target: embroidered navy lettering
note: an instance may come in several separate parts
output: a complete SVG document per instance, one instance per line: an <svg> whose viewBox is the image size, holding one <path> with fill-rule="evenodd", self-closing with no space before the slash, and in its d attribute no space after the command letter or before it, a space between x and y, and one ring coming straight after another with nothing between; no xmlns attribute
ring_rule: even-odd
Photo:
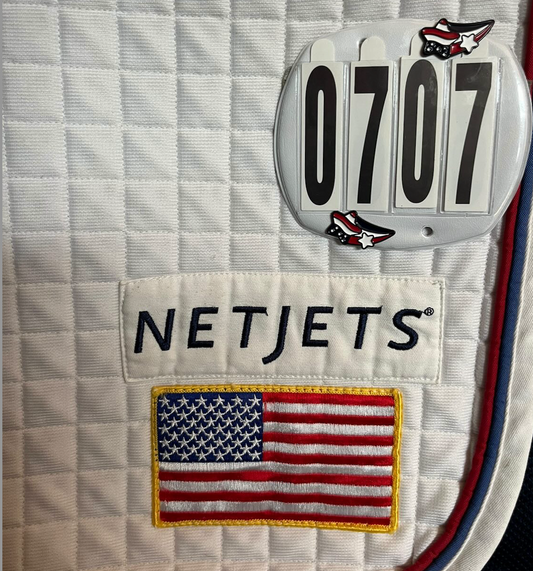
<svg viewBox="0 0 533 571"><path fill-rule="evenodd" d="M262 358L263 364L268 364L272 362L278 358L284 350L286 334L288 319L291 308L291 306L283 306L281 313L276 346L274 350L271 354L267 356Z"/></svg>
<svg viewBox="0 0 533 571"><path fill-rule="evenodd" d="M322 313L329 314L333 313L333 307L315 306L308 307L304 326L302 344L303 347L328 347L328 340L322 340L312 339L311 336L313 330L327 330L327 323L314 322L314 317L316 313Z"/></svg>
<svg viewBox="0 0 533 571"><path fill-rule="evenodd" d="M143 349L144 327L146 324L152 333L161 350L166 352L170 349L173 325L175 313L175 309L168 309L165 326L164 338L160 332L149 312L145 311L140 311L139 313L136 337L134 349L134 353L141 353Z"/></svg>
<svg viewBox="0 0 533 571"><path fill-rule="evenodd" d="M397 312L394 316L392 321L395 327L409 336L409 340L403 343L399 343L391 340L388 344L388 347L398 350L403 351L411 349L417 344L419 337L418 333L412 328L403 322L403 318L409 316L415 317L418 319L422 316L423 312L415 309L404 309Z"/></svg>
<svg viewBox="0 0 533 571"><path fill-rule="evenodd" d="M245 313L242 332L241 337L240 347L244 348L248 347L250 333L253 316L254 313L258 313L268 315L266 307L248 306L235 306L232 311L235 313Z"/></svg>
<svg viewBox="0 0 533 571"><path fill-rule="evenodd" d="M121 346L124 350L123 367L129 378L188 378L195 375L250 378L265 375L283 378L312 376L334 378L389 379L393 373L399 378L418 378L430 381L436 380L441 354L443 281L431 278L407 278L328 276L288 274L202 274L180 274L163 278L126 282L121 291ZM438 355L438 362L433 362L428 356ZM165 317L170 308L174 309L169 313L165 332ZM146 323L146 333L143 346L143 328Z"/></svg>
<svg viewBox="0 0 533 571"><path fill-rule="evenodd" d="M187 348L210 348L214 346L214 341L210 340L204 340L198 341L196 338L198 331L208 331L212 330L212 324L208 323L199 324L199 319L202 314L218 314L218 307L197 307L192 309Z"/></svg>
<svg viewBox="0 0 533 571"><path fill-rule="evenodd" d="M370 314L381 314L382 307L347 307L347 314L356 314L360 315L355 339L354 348L357 349L361 349L362 347L369 313Z"/></svg>

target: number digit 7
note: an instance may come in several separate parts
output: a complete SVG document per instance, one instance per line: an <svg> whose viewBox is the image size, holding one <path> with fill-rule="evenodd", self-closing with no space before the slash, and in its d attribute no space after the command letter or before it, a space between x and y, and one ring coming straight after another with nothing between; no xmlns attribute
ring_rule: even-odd
<svg viewBox="0 0 533 571"><path fill-rule="evenodd" d="M466 134L459 171L455 204L470 204L474 166L480 131L485 109L491 88L492 68L492 62L478 62L474 63L457 64L455 88L456 91L476 91L475 98Z"/></svg>
<svg viewBox="0 0 533 571"><path fill-rule="evenodd" d="M355 67L354 94L364 94L373 93L374 97L371 109L362 153L358 189L358 203L370 204L377 142L379 130L388 89L389 68L385 66L377 67Z"/></svg>

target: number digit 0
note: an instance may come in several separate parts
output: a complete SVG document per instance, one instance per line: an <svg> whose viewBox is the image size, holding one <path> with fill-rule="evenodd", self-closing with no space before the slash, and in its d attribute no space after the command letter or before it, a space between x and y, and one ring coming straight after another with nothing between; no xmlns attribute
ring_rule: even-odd
<svg viewBox="0 0 533 571"><path fill-rule="evenodd" d="M410 202L417 204L423 202L430 192L433 181L436 143L438 84L436 73L432 64L426 60L418 60L412 66L407 77L405 88L405 103L403 133L403 158L401 168L402 184L405 195ZM419 86L424 88L423 122L422 130L421 153L421 166L419 179L415 178L416 144L417 124L419 119L418 114Z"/></svg>
<svg viewBox="0 0 533 571"><path fill-rule="evenodd" d="M327 203L332 195L335 183L336 151L337 96L335 80L331 71L325 66L317 66L311 73L307 82L305 98L305 166L304 173L306 190L311 201L317 205L323 205ZM323 130L319 133L319 95L321 91L323 95ZM318 152L319 140L322 144L322 179L318 181Z"/></svg>

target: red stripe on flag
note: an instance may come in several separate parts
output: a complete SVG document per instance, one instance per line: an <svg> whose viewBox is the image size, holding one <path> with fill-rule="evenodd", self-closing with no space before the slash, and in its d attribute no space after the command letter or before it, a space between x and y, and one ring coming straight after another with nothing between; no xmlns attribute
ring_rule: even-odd
<svg viewBox="0 0 533 571"><path fill-rule="evenodd" d="M357 496L342 496L316 493L306 494L301 494L281 493L276 491L256 492L224 491L202 492L175 491L161 490L159 494L160 501L185 501L189 502L214 501L244 502L265 501L277 501L287 503L320 503L333 505L360 506L387 507L391 506L392 501L391 497Z"/></svg>
<svg viewBox="0 0 533 571"><path fill-rule="evenodd" d="M326 483L355 486L392 486L392 476L374 476L343 474L289 474L270 471L251 471L234 471L201 472L182 472L160 471L159 476L160 480L165 481L200 481L205 482L238 480L239 481L275 481L291 483Z"/></svg>
<svg viewBox="0 0 533 571"><path fill-rule="evenodd" d="M371 416L349 415L314 414L296 413L289 413L273 412L267 410L263 412L263 422L297 423L308 424L315 424L313 423L326 424L359 425L367 425L376 426L380 425L389 426L394 426L394 416Z"/></svg>
<svg viewBox="0 0 533 571"><path fill-rule="evenodd" d="M343 445L380 446L393 446L393 436L352 435L311 434L296 434L276 432L263 432L263 442L276 442L296 444L320 444Z"/></svg>
<svg viewBox="0 0 533 571"><path fill-rule="evenodd" d="M394 397L385 395L360 395L346 394L324 393L317 393L265 392L263 395L263 402L314 404L328 404L351 405L378 406L390 407L394 406Z"/></svg>
<svg viewBox="0 0 533 571"><path fill-rule="evenodd" d="M352 455L337 455L315 454L294 454L270 451L263 451L263 461L269 461L280 462L290 464L324 464L347 465L389 466L392 466L393 462L392 456L374 456Z"/></svg>
<svg viewBox="0 0 533 571"><path fill-rule="evenodd" d="M199 520L254 520L258 519L275 520L319 521L322 522L334 522L358 524L390 526L390 518L386 517L368 517L342 516L311 513L282 513L271 511L259 511L255 512L160 512L160 520L168 522Z"/></svg>

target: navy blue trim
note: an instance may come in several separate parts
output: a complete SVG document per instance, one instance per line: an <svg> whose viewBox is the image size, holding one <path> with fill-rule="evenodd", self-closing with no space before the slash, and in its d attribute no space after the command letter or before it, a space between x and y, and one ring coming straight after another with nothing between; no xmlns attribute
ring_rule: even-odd
<svg viewBox="0 0 533 571"><path fill-rule="evenodd" d="M492 421L483 464L478 481L469 505L458 528L454 537L447 546L433 562L427 567L425 571L441 571L454 557L464 542L480 510L492 479L498 453L505 420L505 413L512 360L516 325L518 314L522 277L527 241L528 224L533 193L533 144L530 151L522 186L518 209L515 230L513 256L509 279L499 361L499 368L495 395Z"/></svg>

